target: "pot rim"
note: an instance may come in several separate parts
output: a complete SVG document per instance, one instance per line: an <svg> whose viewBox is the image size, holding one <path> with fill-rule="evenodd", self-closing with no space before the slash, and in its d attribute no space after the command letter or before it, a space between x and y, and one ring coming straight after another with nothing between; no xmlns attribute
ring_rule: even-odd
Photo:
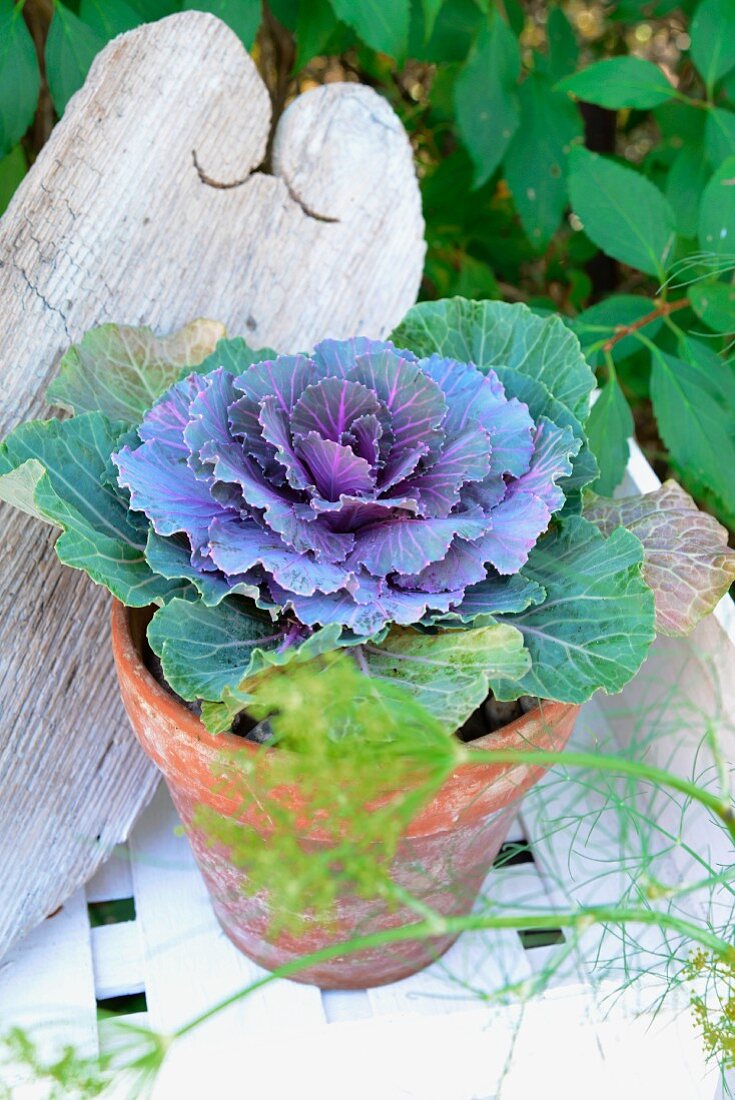
<svg viewBox="0 0 735 1100"><path fill-rule="evenodd" d="M211 734L198 717L155 679L144 663L139 646L133 636L131 618L133 614L143 614L146 608L128 607L113 597L111 614L112 644L115 661L137 685L142 693L151 697L157 707L188 736L218 751L227 750L262 754L264 747L267 755L274 751L273 747L261 746L229 732ZM529 724L529 716L536 716L535 708L496 731L474 738L470 743L473 749L506 749L523 746L527 741L522 735L523 728ZM552 727L570 711L579 709L578 705L541 699L539 709L546 726ZM460 765L461 768L486 767L479 763Z"/></svg>
<svg viewBox="0 0 735 1100"><path fill-rule="evenodd" d="M139 647L146 609L127 608L115 600L112 609L112 646L125 705L141 745L161 770L171 790L188 791L188 796L227 816L238 815L238 798L221 786L233 764L227 765L227 756L247 754L267 769L275 749L253 743L230 733L211 735L197 717L157 682L145 666ZM504 764L492 759L459 763L413 818L404 833L406 838L450 833L516 804L547 768L522 762ZM473 748L563 748L571 732L579 707L574 704L547 702L499 730L472 741ZM309 817L309 810L296 783L281 790L277 798L284 799L290 810L304 810L303 836L320 843L320 830ZM411 783L386 794L389 798L411 789Z"/></svg>

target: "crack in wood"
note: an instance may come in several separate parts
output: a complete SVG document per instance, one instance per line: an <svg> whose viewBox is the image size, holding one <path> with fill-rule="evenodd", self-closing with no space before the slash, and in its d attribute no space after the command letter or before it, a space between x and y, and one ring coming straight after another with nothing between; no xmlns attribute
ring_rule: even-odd
<svg viewBox="0 0 735 1100"><path fill-rule="evenodd" d="M11 266L17 271L27 288L39 299L46 310L59 316L62 322L67 340L72 344L72 339L64 312L57 306L50 302L38 288L21 266L11 259Z"/></svg>

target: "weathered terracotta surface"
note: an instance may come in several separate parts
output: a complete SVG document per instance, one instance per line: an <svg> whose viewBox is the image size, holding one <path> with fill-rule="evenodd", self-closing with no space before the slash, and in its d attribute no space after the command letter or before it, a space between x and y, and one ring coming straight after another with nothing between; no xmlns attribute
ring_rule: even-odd
<svg viewBox="0 0 735 1100"><path fill-rule="evenodd" d="M242 951L269 969L351 936L414 922L417 915L407 908L389 912L379 903L344 897L333 929L307 925L297 936L282 934L274 941L268 938L270 912L266 896L247 897L242 889L244 873L231 864L224 849L211 845L191 821L197 807L203 804L228 817L241 810L223 785L223 752L257 753L257 746L232 735L211 736L198 719L152 679L140 656L147 615L115 603L112 615L113 648L124 706L143 748L161 769L211 894L213 905L225 932ZM539 778L543 769L516 765L474 764L458 768L414 819L403 840L394 867L394 879L442 914L467 914L506 835L520 798ZM422 969L450 946L453 938L444 937L428 942L407 942L337 958L300 972L297 979L327 988L361 988L391 982ZM571 733L579 708L568 704L547 703L498 732L473 742L473 747L562 749ZM306 823L302 842L314 848L325 842L316 825ZM255 816L242 819L244 827L261 826ZM298 791L285 792L284 797L298 802ZM269 752L259 753L267 772Z"/></svg>

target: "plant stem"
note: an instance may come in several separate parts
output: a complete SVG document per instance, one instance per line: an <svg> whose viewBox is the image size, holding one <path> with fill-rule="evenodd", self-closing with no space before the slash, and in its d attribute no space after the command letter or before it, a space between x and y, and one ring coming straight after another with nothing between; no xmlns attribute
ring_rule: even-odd
<svg viewBox="0 0 735 1100"><path fill-rule="evenodd" d="M581 932L596 924L622 924L635 923L668 928L696 941L720 957L731 962L735 959L735 948L724 940L688 921L668 913L645 909L618 909L613 906L598 906L570 911L550 911L546 913L491 917L477 913L449 917L436 914L429 920L392 928L328 946L287 963L232 995L193 1019L173 1033L172 1040L180 1038L223 1010L276 980L293 976L308 967L343 955L346 950L359 951L401 942L435 937L439 935L458 935L464 932L495 929L509 929L542 930L550 928L573 928Z"/></svg>
<svg viewBox="0 0 735 1100"><path fill-rule="evenodd" d="M690 298L686 297L671 302L659 301L655 309L637 320L627 325L617 327L615 333L604 343L602 348L603 352L610 352L615 345L627 336L640 330L658 318L666 318L672 313L690 305Z"/></svg>
<svg viewBox="0 0 735 1100"><path fill-rule="evenodd" d="M662 785L678 791L703 805L725 826L731 838L735 841L735 807L729 794L725 796L713 793L691 781L655 766L622 758L600 756L592 753L558 752L539 750L479 750L465 749L461 757L468 763L503 763L548 766L558 763L564 763L571 767L588 768L630 776Z"/></svg>
<svg viewBox="0 0 735 1100"><path fill-rule="evenodd" d="M608 374L608 383L612 383L615 382L617 377L614 359L610 350L604 350L603 354Z"/></svg>

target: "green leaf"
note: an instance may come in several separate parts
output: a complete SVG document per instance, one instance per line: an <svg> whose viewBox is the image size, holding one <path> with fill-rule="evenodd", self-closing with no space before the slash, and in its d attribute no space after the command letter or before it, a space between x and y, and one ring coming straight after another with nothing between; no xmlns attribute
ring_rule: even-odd
<svg viewBox="0 0 735 1100"><path fill-rule="evenodd" d="M547 22L548 60L549 77L554 81L558 81L576 68L579 50L574 29L561 8L553 7L549 13Z"/></svg>
<svg viewBox="0 0 735 1100"><path fill-rule="evenodd" d="M49 401L76 414L92 411L102 412L111 419L124 421L128 424L138 424L157 398L185 372L195 368L213 351L225 328L218 322L197 319L168 337L158 337L147 327L138 328L107 324L91 330L63 356L58 375L46 393Z"/></svg>
<svg viewBox="0 0 735 1100"><path fill-rule="evenodd" d="M435 27L437 17L444 1L445 0L421 0L421 4L424 18L424 30L425 42L430 39Z"/></svg>
<svg viewBox="0 0 735 1100"><path fill-rule="evenodd" d="M489 25L484 24L467 62L455 83L455 109L459 132L475 166L474 185L479 186L486 182L499 165L519 124L520 112L517 85L520 72L520 55L517 41L512 32L500 16L496 14Z"/></svg>
<svg viewBox="0 0 735 1100"><path fill-rule="evenodd" d="M435 717L451 729L457 729L485 699L495 680L518 680L530 669L530 660L519 631L506 625L494 624L474 629L446 631L436 634L426 634L395 626L380 645L369 643L362 647L371 677L393 682L407 688L413 697Z"/></svg>
<svg viewBox="0 0 735 1100"><path fill-rule="evenodd" d="M504 6L508 24L516 38L520 37L524 29L526 18L523 5L522 0L505 0ZM480 6L484 8L487 13L498 7L493 0L477 0Z"/></svg>
<svg viewBox="0 0 735 1100"><path fill-rule="evenodd" d="M675 237L675 218L670 205L655 185L636 171L577 146L570 153L570 192L573 209L581 220L586 234L607 254L646 273L663 277L670 258Z"/></svg>
<svg viewBox="0 0 735 1100"><path fill-rule="evenodd" d="M410 0L331 0L331 4L338 19L355 30L359 37L372 49L398 59L405 57L408 41Z"/></svg>
<svg viewBox="0 0 735 1100"><path fill-rule="evenodd" d="M521 85L519 92L521 116L520 125L505 155L505 173L522 224L530 239L540 247L545 246L557 230L567 204L566 169L568 156L572 143L582 136L582 119L575 105L566 97L555 92L547 78L532 74Z"/></svg>
<svg viewBox="0 0 735 1100"><path fill-rule="evenodd" d="M688 335L679 338L680 356L694 365L698 370L701 383L715 401L725 408L735 408L735 360L724 361L711 346L711 341L704 342Z"/></svg>
<svg viewBox="0 0 735 1100"><path fill-rule="evenodd" d="M628 404L616 379L612 377L602 389L591 411L588 426L589 444L598 461L601 475L595 485L596 491L610 495L622 480L629 457L629 439L634 433L633 418Z"/></svg>
<svg viewBox="0 0 735 1100"><path fill-rule="evenodd" d="M408 52L411 58L440 64L432 89L432 106L437 107L437 88L449 74L447 64L465 61L485 17L473 0L444 0L440 7L432 32L427 38L425 31L425 17L423 3L412 2Z"/></svg>
<svg viewBox="0 0 735 1100"><path fill-rule="evenodd" d="M547 589L547 600L505 620L522 631L533 667L519 682L495 685L495 696L505 700L525 694L566 702L582 703L600 688L609 694L619 691L638 671L654 638L654 596L642 577L643 548L636 537L620 527L607 538L589 521L573 515L536 546L523 572Z"/></svg>
<svg viewBox="0 0 735 1100"><path fill-rule="evenodd" d="M410 349L422 357L436 353L463 362L474 362L480 369L508 367L543 383L559 402L565 405L582 424L586 421L594 377L581 352L577 338L558 317L537 317L525 305L488 301L474 302L459 298L417 304L411 309L391 337L398 347Z"/></svg>
<svg viewBox="0 0 735 1100"><path fill-rule="evenodd" d="M496 615L519 612L524 610L532 603L542 603L546 596L545 590L535 582L529 580L521 572L505 576L488 574L485 580L473 586L466 592L460 608L444 613L428 613L422 621L422 625L432 627L438 625L440 629L455 629L460 624L468 624L473 628L497 624Z"/></svg>
<svg viewBox="0 0 735 1100"><path fill-rule="evenodd" d="M735 105L735 70L732 70L724 79L720 89L725 98L729 101L731 105Z"/></svg>
<svg viewBox="0 0 735 1100"><path fill-rule="evenodd" d="M129 606L144 606L183 587L153 574L143 555L149 522L138 513L129 511L129 503L122 491L116 492L112 485L110 457L127 426L113 423L96 411L70 420L33 421L19 426L0 446L0 498L63 529L56 543L56 552L63 563L87 572L94 581L107 587L116 597Z"/></svg>
<svg viewBox="0 0 735 1100"><path fill-rule="evenodd" d="M276 357L278 353L270 348L252 349L242 337L218 339L213 351L196 366L185 368L184 373L188 373L193 369L196 373L205 374L221 366L234 375L242 373L251 365Z"/></svg>
<svg viewBox="0 0 735 1100"><path fill-rule="evenodd" d="M179 10L180 8L180 0L128 0L130 6L136 10L140 16L142 22L156 21Z"/></svg>
<svg viewBox="0 0 735 1100"><path fill-rule="evenodd" d="M191 563L191 547L185 538L159 536L151 526L148 532L145 548L145 556L153 572L169 580L186 581L190 582L206 606L216 606L229 596L242 595L257 600L260 595L259 588L242 583L232 585L218 572L208 572L197 569Z"/></svg>
<svg viewBox="0 0 735 1100"><path fill-rule="evenodd" d="M467 298L482 299L486 298L495 299L502 297L498 284L491 267L486 263L477 259L466 253L460 257L453 284L453 291L456 295ZM452 267L454 272L454 263Z"/></svg>
<svg viewBox="0 0 735 1100"><path fill-rule="evenodd" d="M188 595L171 599L155 614L148 627L148 642L160 659L165 679L172 689L184 699L202 702L201 719L211 732L218 733L230 728L235 717L254 700L265 679L278 669L296 663L304 663L336 649L354 645L365 639L345 638L339 624L331 624L315 632L300 643L286 646L283 630L257 608L251 600L233 594L213 606Z"/></svg>
<svg viewBox="0 0 735 1100"><path fill-rule="evenodd" d="M722 164L709 181L702 195L698 223L698 234L700 247L704 252L719 255L731 255L735 250L735 156L730 156Z"/></svg>
<svg viewBox="0 0 735 1100"><path fill-rule="evenodd" d="M700 144L704 139L704 133L707 110L692 108L691 104L680 100L672 100L653 110L653 115L658 128L666 146L673 149L680 148L682 143L692 145Z"/></svg>
<svg viewBox="0 0 735 1100"><path fill-rule="evenodd" d="M57 2L54 7L54 13L45 46L45 64L48 83L54 105L59 115L63 113L70 99L83 84L93 59L105 44L104 40L61 3Z"/></svg>
<svg viewBox="0 0 735 1100"><path fill-rule="evenodd" d="M691 24L691 56L710 93L717 81L735 66L735 8L731 0L703 0L696 9Z"/></svg>
<svg viewBox="0 0 735 1100"><path fill-rule="evenodd" d="M654 304L650 299L635 295L614 295L590 307L566 322L577 335L586 358L594 367L604 364L603 345L611 339L621 327L627 327L654 311ZM630 334L617 341L611 350L614 360L619 362L638 351L641 345L634 335ZM661 327L662 320L659 316L645 326L645 335L652 339Z"/></svg>
<svg viewBox="0 0 735 1100"><path fill-rule="evenodd" d="M203 700L201 710L202 720L211 733L218 733L230 728L236 716L245 709L249 710L255 698L262 697L262 687L276 674L288 666L289 679L294 676L294 666L302 665L342 647L351 646L362 640L352 637L344 639L340 625L332 623L320 629L300 643L284 647L282 634L278 636L280 641L275 645L266 644L253 650L252 659L245 669L242 678L223 687L221 700Z"/></svg>
<svg viewBox="0 0 735 1100"><path fill-rule="evenodd" d="M313 58L326 53L328 44L335 31L335 17L329 0L312 0L309 4L300 4L294 32L298 49L294 67L297 71L305 67Z"/></svg>
<svg viewBox="0 0 735 1100"><path fill-rule="evenodd" d="M298 15L301 0L268 0L270 9L281 24L285 27L291 29L295 26Z"/></svg>
<svg viewBox="0 0 735 1100"><path fill-rule="evenodd" d="M709 328L716 332L726 334L735 333L735 286L720 282L695 284L690 289L689 297L694 311Z"/></svg>
<svg viewBox="0 0 735 1100"><path fill-rule="evenodd" d="M109 40L120 34L132 29L139 25L142 21L139 13L124 0L81 0L79 7L79 15L82 21L90 27L100 39Z"/></svg>
<svg viewBox="0 0 735 1100"><path fill-rule="evenodd" d="M731 411L713 395L707 371L697 364L673 357L656 348L652 355L651 394L660 434L672 458L693 486L701 486L713 492L731 514L735 514L735 481L732 476L735 465L735 444Z"/></svg>
<svg viewBox="0 0 735 1100"><path fill-rule="evenodd" d="M674 211L678 232L686 238L694 238L697 233L699 206L702 194L711 174L710 167L700 143L691 144L687 143L676 155L666 180L666 195Z"/></svg>
<svg viewBox="0 0 735 1100"><path fill-rule="evenodd" d="M735 155L735 113L721 108L712 108L707 113L705 128L705 147L708 159L713 167L717 167L727 158Z"/></svg>
<svg viewBox="0 0 735 1100"><path fill-rule="evenodd" d="M31 516L42 520L47 519L39 510L35 500L35 491L39 481L45 474L45 467L35 458L17 459L18 464L14 466L11 461L6 461L2 446L0 444L0 499Z"/></svg>
<svg viewBox="0 0 735 1100"><path fill-rule="evenodd" d="M632 108L646 110L661 105L674 95L675 90L661 69L651 62L632 56L620 56L599 61L564 79L557 86L558 90L573 94L581 100L611 109Z"/></svg>
<svg viewBox="0 0 735 1100"><path fill-rule="evenodd" d="M40 74L34 42L24 21L21 8L6 0L2 0L0 7L0 157L4 157L21 139L33 120L40 89Z"/></svg>
<svg viewBox="0 0 735 1100"><path fill-rule="evenodd" d="M21 145L17 145L13 150L0 160L0 215L6 210L17 188L27 172L28 167L24 150Z"/></svg>
<svg viewBox="0 0 735 1100"><path fill-rule="evenodd" d="M158 610L149 624L147 634L150 646L160 659L166 681L183 699L221 701L226 690L237 688L250 673L264 651L277 647L283 640L283 635L266 616L257 614L249 601L236 597L224 601L216 607L208 607L203 602L175 598Z"/></svg>
<svg viewBox="0 0 735 1100"><path fill-rule="evenodd" d="M688 634L704 616L710 613L735 579L735 551L728 549L728 531L711 516L699 510L690 496L674 480L668 480L655 492L612 500L596 498L585 511L585 516L595 523L606 536L623 525L640 539L644 550L644 576L655 597L657 630L662 633L677 635Z"/></svg>
<svg viewBox="0 0 735 1100"><path fill-rule="evenodd" d="M246 49L250 50L254 43L262 19L262 5L261 0L185 0L183 6L184 10L197 10L211 13L221 19L238 35Z"/></svg>

